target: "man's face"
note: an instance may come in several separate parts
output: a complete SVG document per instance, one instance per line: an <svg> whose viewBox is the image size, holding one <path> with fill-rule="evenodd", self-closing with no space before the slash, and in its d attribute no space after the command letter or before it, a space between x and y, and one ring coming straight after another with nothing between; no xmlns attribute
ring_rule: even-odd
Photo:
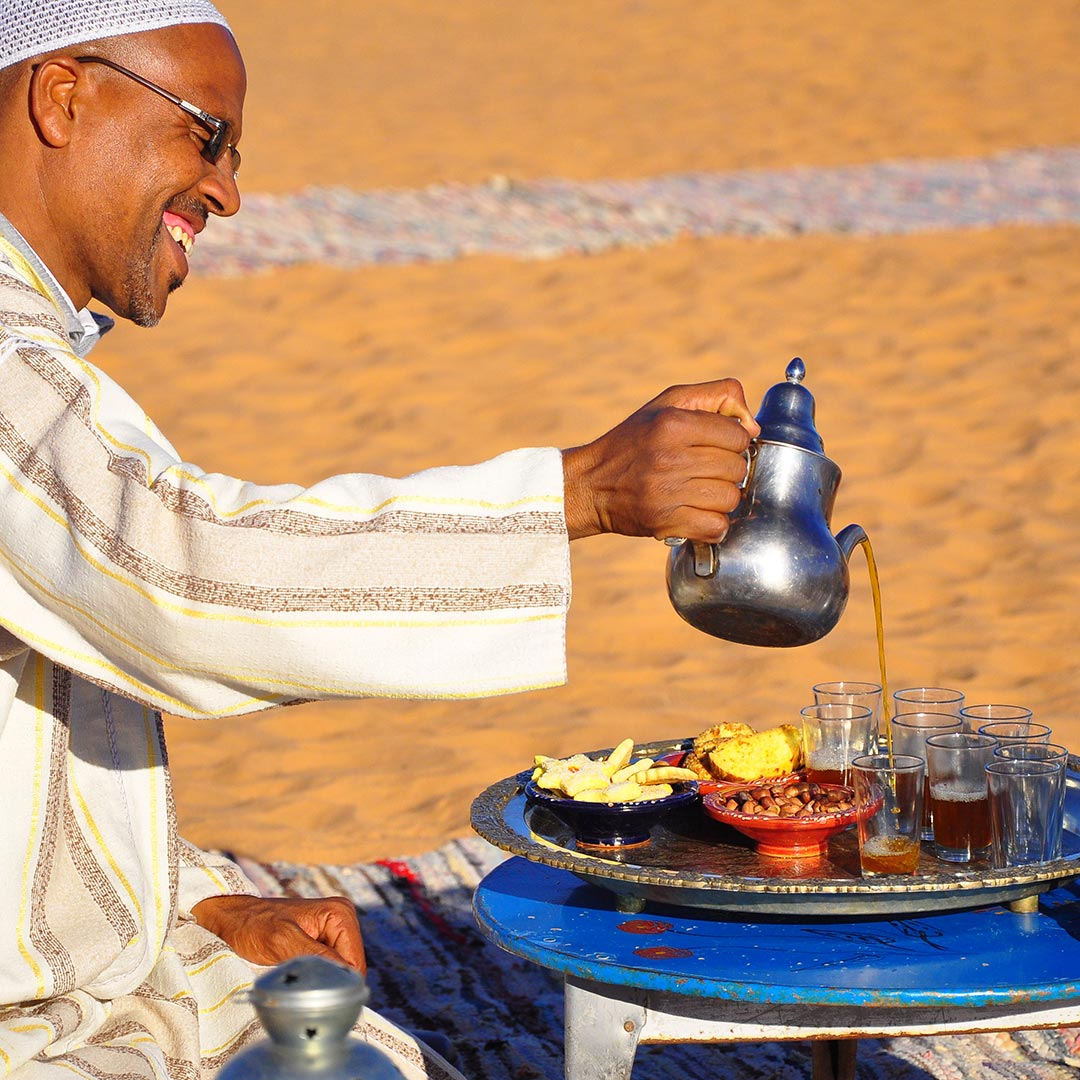
<svg viewBox="0 0 1080 1080"><path fill-rule="evenodd" d="M120 315L146 327L156 324L164 312L169 293L182 284L188 272L188 251L210 215L229 216L239 208L239 196L228 151L215 165L201 153L210 129L178 106L122 74L100 64L82 64L83 72L95 81L99 119L87 133L95 140L81 159L86 170L83 198L85 217L78 225L77 265L86 272L90 294ZM120 56L99 52L212 115L231 124L230 142L238 142L246 83L243 65L231 36L222 27L200 24L136 35L139 47Z"/></svg>

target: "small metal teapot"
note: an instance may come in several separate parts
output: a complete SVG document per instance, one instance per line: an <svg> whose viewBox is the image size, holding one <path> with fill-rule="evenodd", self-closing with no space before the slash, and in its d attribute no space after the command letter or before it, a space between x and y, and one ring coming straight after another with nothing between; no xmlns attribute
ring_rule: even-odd
<svg viewBox="0 0 1080 1080"><path fill-rule="evenodd" d="M861 526L852 524L832 536L829 523L842 471L824 455L822 440L814 425L815 399L802 384L806 365L796 356L786 368L786 380L768 390L756 417L762 433L750 444L743 500L730 516L730 530L718 545L671 538L667 574L669 597L680 617L708 634L738 643L775 647L801 646L821 638L835 626L846 605L849 589L848 561L854 548L867 537Z"/></svg>
<svg viewBox="0 0 1080 1080"><path fill-rule="evenodd" d="M404 1080L404 1075L384 1051L349 1034L370 994L362 974L316 955L293 958L257 978L250 997L269 1036L234 1056L219 1072L216 1080Z"/></svg>

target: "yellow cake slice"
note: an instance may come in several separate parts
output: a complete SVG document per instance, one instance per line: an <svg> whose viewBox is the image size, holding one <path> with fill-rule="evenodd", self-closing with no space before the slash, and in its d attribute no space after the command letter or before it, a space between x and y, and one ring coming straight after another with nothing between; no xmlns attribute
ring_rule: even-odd
<svg viewBox="0 0 1080 1080"><path fill-rule="evenodd" d="M717 779L739 781L746 781L784 776L796 771L802 766L802 743L800 730L793 725L785 724L764 731L738 735L724 740L707 753L708 768Z"/></svg>

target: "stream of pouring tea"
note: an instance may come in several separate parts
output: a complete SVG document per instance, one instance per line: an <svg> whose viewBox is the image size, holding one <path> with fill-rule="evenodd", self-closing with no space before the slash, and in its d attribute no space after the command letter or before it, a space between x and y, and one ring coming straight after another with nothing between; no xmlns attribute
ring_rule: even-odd
<svg viewBox="0 0 1080 1080"><path fill-rule="evenodd" d="M882 718L885 729L889 762L891 768L894 764L891 725L890 697L888 687L881 598L878 571L871 543L866 536L858 543L864 550L869 575L875 616L876 634L880 679L882 688Z"/></svg>

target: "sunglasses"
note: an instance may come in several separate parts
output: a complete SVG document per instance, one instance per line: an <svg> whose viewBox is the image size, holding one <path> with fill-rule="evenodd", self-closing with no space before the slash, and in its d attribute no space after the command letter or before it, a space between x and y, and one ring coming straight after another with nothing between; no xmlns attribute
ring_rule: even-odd
<svg viewBox="0 0 1080 1080"><path fill-rule="evenodd" d="M166 99L200 121L211 133L201 147L201 154L210 164L219 165L226 151L230 154L233 178L237 178L242 157L230 140L232 129L230 123L212 115L143 77L108 59L98 56L80 56L75 58L79 63L95 63L104 65L122 74Z"/></svg>

